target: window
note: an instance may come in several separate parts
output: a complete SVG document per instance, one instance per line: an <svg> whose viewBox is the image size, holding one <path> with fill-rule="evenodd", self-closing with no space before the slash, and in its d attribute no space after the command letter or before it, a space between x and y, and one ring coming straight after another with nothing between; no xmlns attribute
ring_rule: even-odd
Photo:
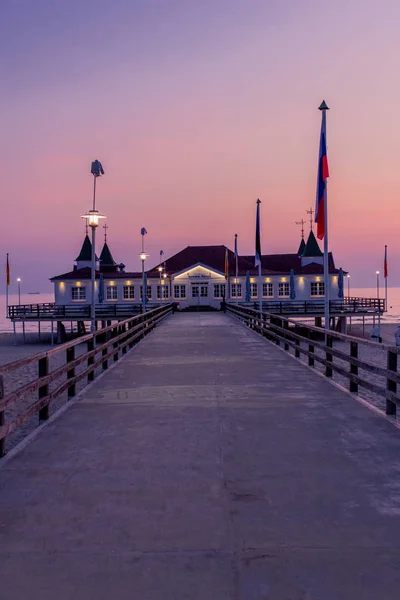
<svg viewBox="0 0 400 600"><path fill-rule="evenodd" d="M192 297L195 298L199 297L199 286L197 285L192 285Z"/></svg>
<svg viewBox="0 0 400 600"><path fill-rule="evenodd" d="M290 296L289 283L279 283L278 286L278 293L279 297L288 297Z"/></svg>
<svg viewBox="0 0 400 600"><path fill-rule="evenodd" d="M272 297L274 296L273 287L273 283L263 283L263 297Z"/></svg>
<svg viewBox="0 0 400 600"><path fill-rule="evenodd" d="M258 296L258 284L256 283L252 283L250 284L251 296L253 298L257 298Z"/></svg>
<svg viewBox="0 0 400 600"><path fill-rule="evenodd" d="M214 298L225 298L225 291L226 287L225 284L214 284Z"/></svg>
<svg viewBox="0 0 400 600"><path fill-rule="evenodd" d="M200 288L200 296L203 297L208 297L208 286L206 285L201 285Z"/></svg>
<svg viewBox="0 0 400 600"><path fill-rule="evenodd" d="M324 296L325 294L324 286L324 282L311 282L311 296Z"/></svg>
<svg viewBox="0 0 400 600"><path fill-rule="evenodd" d="M186 286L184 285L174 285L174 297L177 298L186 298Z"/></svg>
<svg viewBox="0 0 400 600"><path fill-rule="evenodd" d="M168 285L157 285L157 299L165 299L169 297L169 290Z"/></svg>
<svg viewBox="0 0 400 600"><path fill-rule="evenodd" d="M117 300L118 298L118 290L117 286L107 286L106 289L106 299L109 300Z"/></svg>
<svg viewBox="0 0 400 600"><path fill-rule="evenodd" d="M75 301L82 301L86 300L86 287L73 287L72 290L72 300Z"/></svg>
<svg viewBox="0 0 400 600"><path fill-rule="evenodd" d="M236 283L238 284L231 284L231 297L234 298L238 298L242 296L242 284L240 283Z"/></svg>
<svg viewBox="0 0 400 600"><path fill-rule="evenodd" d="M133 299L135 298L134 291L134 286L124 286L123 289L123 298L124 300Z"/></svg>
<svg viewBox="0 0 400 600"><path fill-rule="evenodd" d="M147 287L146 297L147 295L147 301L151 300L151 287L149 284ZM140 300L142 300L143 292L143 287L141 284L140 289Z"/></svg>

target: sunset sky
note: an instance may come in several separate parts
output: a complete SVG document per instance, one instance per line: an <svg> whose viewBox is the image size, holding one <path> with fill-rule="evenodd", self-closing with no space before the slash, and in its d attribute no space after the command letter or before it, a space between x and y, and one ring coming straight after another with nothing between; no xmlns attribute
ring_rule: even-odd
<svg viewBox="0 0 400 600"><path fill-rule="evenodd" d="M124 262L130 270L139 270L140 228L147 227L148 268L157 263L160 248L169 256L187 245L226 244L232 248L234 234L238 232L240 253L254 253L255 199L261 197L262 254L297 251L301 229L293 222L307 217L306 208L314 207L320 122L319 104L324 98L331 109L327 116L330 243L337 265L351 272L353 286L374 286L376 269L383 270L384 244L389 244L389 285L400 285L397 265L400 258L399 214L400 190L399 148L400 128L399 112L400 0L73 0L0 0L1 99L0 192L2 207L0 250L3 256L9 251L13 278L21 277L26 290L51 290L48 278L71 269L85 235L81 215L90 208L92 188L91 161L99 158L107 174L98 181L97 208L108 217L110 247L116 260Z"/></svg>

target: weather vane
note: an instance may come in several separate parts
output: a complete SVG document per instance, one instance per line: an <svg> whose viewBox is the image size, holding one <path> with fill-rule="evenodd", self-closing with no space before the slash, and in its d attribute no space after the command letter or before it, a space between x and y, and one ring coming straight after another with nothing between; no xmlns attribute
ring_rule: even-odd
<svg viewBox="0 0 400 600"><path fill-rule="evenodd" d="M304 224L307 222L303 219L300 220L302 221L296 221L295 224L300 225L301 225L301 234L303 240L304 238Z"/></svg>
<svg viewBox="0 0 400 600"><path fill-rule="evenodd" d="M85 230L87 236L88 234L88 219L85 219Z"/></svg>
<svg viewBox="0 0 400 600"><path fill-rule="evenodd" d="M105 222L105 225L103 226L104 232L104 240L106 244L107 241L107 229L109 228Z"/></svg>
<svg viewBox="0 0 400 600"><path fill-rule="evenodd" d="M309 210L306 210L306 213L310 215L310 228L312 232L313 230L313 221L314 223L313 215L315 211L314 210L311 206Z"/></svg>

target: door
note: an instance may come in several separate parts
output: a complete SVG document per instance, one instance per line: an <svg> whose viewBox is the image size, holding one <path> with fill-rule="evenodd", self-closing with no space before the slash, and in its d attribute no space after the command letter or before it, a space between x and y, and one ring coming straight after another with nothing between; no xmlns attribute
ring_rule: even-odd
<svg viewBox="0 0 400 600"><path fill-rule="evenodd" d="M191 285L191 305L198 306L209 306L210 304L208 288L208 283L196 283Z"/></svg>

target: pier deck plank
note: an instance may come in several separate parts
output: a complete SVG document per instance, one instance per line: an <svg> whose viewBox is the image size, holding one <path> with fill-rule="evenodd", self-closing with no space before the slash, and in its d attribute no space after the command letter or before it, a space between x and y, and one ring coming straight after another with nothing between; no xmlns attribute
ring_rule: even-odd
<svg viewBox="0 0 400 600"><path fill-rule="evenodd" d="M400 432L389 423L228 316L217 313L174 314L126 356L117 366L87 389L83 396L19 453L0 468L0 599L81 600L170 600L265 600L394 600L400 596Z"/></svg>

